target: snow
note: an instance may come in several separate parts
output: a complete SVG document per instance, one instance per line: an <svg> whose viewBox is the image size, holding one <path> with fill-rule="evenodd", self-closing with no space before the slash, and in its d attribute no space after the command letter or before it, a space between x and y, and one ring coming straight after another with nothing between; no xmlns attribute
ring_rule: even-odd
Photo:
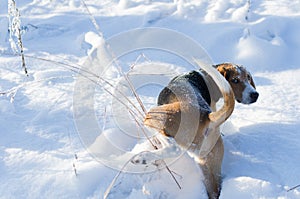
<svg viewBox="0 0 300 199"><path fill-rule="evenodd" d="M244 105L236 103L236 107L230 119L221 127L225 148L225 156L222 167L224 179L220 198L272 198L289 199L300 198L300 188L287 191L300 183L300 140L298 139L300 110L300 65L300 0L262 1L234 0L122 0L84 1L97 22L104 37L100 37L85 7L80 0L28 0L16 2L21 14L22 36L29 76L25 76L21 66L21 58L12 52L9 41L7 10L7 2L0 3L0 93L5 92L0 97L0 198L102 198L120 169L124 171L119 174L110 190L108 198L192 198L206 198L202 172L193 159L185 151L178 157L165 160L181 188L177 184L162 162L156 162L152 147L128 110L122 103L126 103L133 111L132 115L139 114L125 97L94 76L98 74L123 91L134 104L139 105L128 87L124 77L115 64L110 64L112 58L108 55L112 50L117 54L120 68L129 75L147 109L155 105L157 95L164 85L175 75L196 68L189 61L190 57L178 57L177 44L190 53L179 39L183 35L198 43L206 50L200 55L208 55L204 61L213 63L230 62L244 65L252 74L260 95L256 104ZM134 43L135 37L118 44L120 48L116 50L116 35L137 28L167 28L178 33L172 39L172 45L165 45L168 37L151 38L145 35L154 46L162 45L166 48L173 47L175 51L157 50L148 48L120 54L131 46L140 46ZM146 153L145 157L152 157L147 164L130 162L132 157L144 158L141 152ZM108 94L107 90L114 92L122 102ZM145 132L151 135L158 133L146 128ZM76 96L82 97L81 104L76 103ZM112 41L111 50L104 41ZM82 87L77 84L81 82L90 82ZM86 81L85 76L90 76L93 82ZM94 71L93 75L83 70Z"/></svg>

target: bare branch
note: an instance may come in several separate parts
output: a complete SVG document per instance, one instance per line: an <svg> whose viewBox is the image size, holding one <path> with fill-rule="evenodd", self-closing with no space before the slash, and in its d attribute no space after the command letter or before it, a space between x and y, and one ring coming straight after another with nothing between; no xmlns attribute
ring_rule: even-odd
<svg viewBox="0 0 300 199"><path fill-rule="evenodd" d="M300 187L300 183L299 185L293 187L287 190L287 192L289 192Z"/></svg>
<svg viewBox="0 0 300 199"><path fill-rule="evenodd" d="M21 33L21 26L20 13L17 7L16 8L16 4L15 0L9 0L8 5L8 9L9 27L10 39L9 39L11 46L12 50L16 51L14 52L16 53L20 52L22 60L22 67L24 71L26 76L28 76L28 73L25 62L24 50L23 45ZM17 42L17 46L16 44Z"/></svg>

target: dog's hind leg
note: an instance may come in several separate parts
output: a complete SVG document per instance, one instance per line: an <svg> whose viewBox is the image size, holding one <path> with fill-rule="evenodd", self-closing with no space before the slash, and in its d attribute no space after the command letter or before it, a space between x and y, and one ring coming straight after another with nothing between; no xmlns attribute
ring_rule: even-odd
<svg viewBox="0 0 300 199"><path fill-rule="evenodd" d="M203 172L205 179L204 183L205 183L206 188L209 198L210 199L215 199L219 198L220 193L221 189L222 178L221 173L221 166L224 153L224 149L223 142L221 137L220 136L216 144L212 150L205 158L199 159L199 163Z"/></svg>

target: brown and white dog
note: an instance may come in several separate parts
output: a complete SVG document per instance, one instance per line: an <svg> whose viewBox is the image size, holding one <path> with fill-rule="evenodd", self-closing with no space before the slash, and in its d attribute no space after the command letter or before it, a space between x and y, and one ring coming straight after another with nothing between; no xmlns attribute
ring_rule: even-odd
<svg viewBox="0 0 300 199"><path fill-rule="evenodd" d="M157 130L164 135L174 138L176 142L180 147L188 150L199 164L203 172L205 178L204 182L207 192L209 199L219 198L221 187L221 166L223 158L224 150L223 142L220 133L219 127L231 114L234 108L235 99L238 103L249 104L256 102L259 95L255 89L255 85L250 73L244 67L229 63L222 63L213 67L201 66L204 71L193 71L173 78L168 85L160 93L158 99L158 106L151 109L145 117L144 124ZM216 102L223 97L224 103L220 110L216 110ZM196 64L200 65L196 60Z"/></svg>

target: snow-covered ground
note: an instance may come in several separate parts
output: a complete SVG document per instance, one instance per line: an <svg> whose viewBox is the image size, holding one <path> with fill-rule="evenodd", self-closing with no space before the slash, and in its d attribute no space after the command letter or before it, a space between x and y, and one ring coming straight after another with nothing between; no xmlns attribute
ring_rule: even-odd
<svg viewBox="0 0 300 199"><path fill-rule="evenodd" d="M124 171L116 179L108 197L113 198L192 198L205 198L206 194L201 171L196 164L186 153L169 166L182 189L180 189L161 161L157 166L125 164L136 151L148 151L151 146L143 137L139 127L125 108L125 118L118 121L111 121L113 105L119 103L107 93L107 84L100 82L105 88L95 83L94 115L101 131L97 131L98 138L92 137L92 141L100 140L100 145L94 142L88 147L90 137L80 130L77 123L78 115L75 93L81 78L91 74L77 73L80 67L89 68L89 62L85 59L90 58L93 64L103 61L103 57L92 52L102 42L84 4L78 0L21 0L16 4L20 11L23 29L23 40L29 77L25 76L21 66L21 58L12 54L9 41L7 10L7 2L3 1L0 5L0 92L6 93L0 97L0 198L103 198L105 192L122 166ZM214 63L231 62L244 65L252 73L260 96L257 102L251 105L237 104L232 116L221 128L225 145L225 156L222 170L224 177L221 198L300 198L300 188L287 191L300 183L300 140L298 136L300 127L300 55L300 0L263 1L237 0L104 0L98 1L86 0L85 2L98 24L105 40L123 32L137 28L156 27L171 29L199 43L207 52ZM143 102L147 108L154 106L159 91L169 78L181 72L190 70L191 66L177 57L164 52L142 49L120 59L120 65L126 74L131 64L135 65L130 72L135 74L134 84L143 85L143 80L153 82L159 77L159 83L141 86L138 91ZM103 77L112 83L120 85L122 91L122 76L113 65L106 70ZM85 122L86 128L86 132L91 132L89 120ZM115 123L125 125L122 132ZM153 66L149 60L158 63L158 67ZM105 158L109 163L100 161L99 157ZM95 154L95 150L99 150L99 154ZM112 145L118 148L114 151Z"/></svg>

